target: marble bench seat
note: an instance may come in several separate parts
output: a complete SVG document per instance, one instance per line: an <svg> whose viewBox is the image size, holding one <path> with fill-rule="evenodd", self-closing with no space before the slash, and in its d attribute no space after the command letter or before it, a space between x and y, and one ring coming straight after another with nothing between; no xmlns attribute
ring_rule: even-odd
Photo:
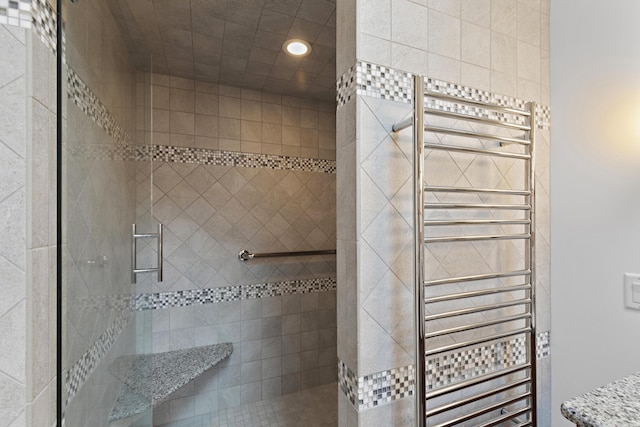
<svg viewBox="0 0 640 427"><path fill-rule="evenodd" d="M152 406L164 401L173 393L212 367L229 357L233 350L232 343L225 343L160 353L123 356L117 358L109 368L109 372L125 383L109 416L109 421L115 421L142 413Z"/></svg>

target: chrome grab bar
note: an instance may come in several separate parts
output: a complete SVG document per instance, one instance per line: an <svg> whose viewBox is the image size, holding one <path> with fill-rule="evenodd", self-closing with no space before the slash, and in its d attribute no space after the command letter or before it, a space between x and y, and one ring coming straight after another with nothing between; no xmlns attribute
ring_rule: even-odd
<svg viewBox="0 0 640 427"><path fill-rule="evenodd" d="M132 224L132 248L131 263L132 267L131 280L134 285L136 283L137 275L139 273L150 273L157 272L157 282L163 282L163 224L157 223L157 233L136 233L136 224ZM137 268L137 239L141 238L157 238L157 267L143 268Z"/></svg>
<svg viewBox="0 0 640 427"><path fill-rule="evenodd" d="M256 258L278 257L301 256L326 255L335 255L337 250L318 250L308 251L286 252L259 253L252 253L246 250L239 251L238 258L239 260L244 262Z"/></svg>

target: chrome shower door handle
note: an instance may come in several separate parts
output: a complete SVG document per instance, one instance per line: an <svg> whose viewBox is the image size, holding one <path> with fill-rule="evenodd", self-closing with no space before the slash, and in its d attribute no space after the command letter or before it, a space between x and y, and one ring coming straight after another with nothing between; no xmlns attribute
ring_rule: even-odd
<svg viewBox="0 0 640 427"><path fill-rule="evenodd" d="M157 274L157 281L162 283L163 279L163 224L158 222L157 227L157 263L158 267Z"/></svg>
<svg viewBox="0 0 640 427"><path fill-rule="evenodd" d="M136 224L132 224L132 236L131 240L132 244L131 253L131 283L134 284L136 283L137 271L136 273L137 267L137 246L136 242L137 242Z"/></svg>
<svg viewBox="0 0 640 427"><path fill-rule="evenodd" d="M162 283L163 277L163 224L159 223L157 225L157 233L150 233L138 234L136 231L136 224L132 224L132 250L131 261L132 271L131 280L134 285L136 282L136 277L138 273L144 273L157 272L157 281ZM137 268L137 245L136 243L139 238L157 238L157 267L143 268Z"/></svg>

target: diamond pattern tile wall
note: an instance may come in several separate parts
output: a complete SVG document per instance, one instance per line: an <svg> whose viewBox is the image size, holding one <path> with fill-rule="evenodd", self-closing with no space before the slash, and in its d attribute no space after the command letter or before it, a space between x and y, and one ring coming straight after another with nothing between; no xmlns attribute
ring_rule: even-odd
<svg viewBox="0 0 640 427"><path fill-rule="evenodd" d="M0 307L0 345L3 350L0 356L0 387L3 397L3 403L0 407L0 419L8 425L21 422L16 421L24 409L27 398L25 359L26 304L25 299L26 290L27 250L25 224L26 208L25 204L27 168L26 157L26 82L24 74L26 69L26 46L15 36L24 30L14 30L16 35L0 24L0 110L0 212L0 231L3 237L0 241L0 268L2 296Z"/></svg>
<svg viewBox="0 0 640 427"><path fill-rule="evenodd" d="M328 173L187 164L161 163L156 165L154 176L155 189L153 211L154 218L166 225L165 250L167 273L164 281L154 285L154 292L209 288L322 277L335 276L335 256L326 256L259 259L244 263L238 260L237 255L243 248L253 252L277 252L335 248L335 174ZM154 255L148 252L147 259L152 260ZM139 200L139 206L146 202Z"/></svg>
<svg viewBox="0 0 640 427"><path fill-rule="evenodd" d="M401 103L394 109L385 108L394 103L385 100L361 97L357 98L360 123L361 141L359 177L361 196L359 204L359 236L361 240L358 264L359 297L362 302L358 323L359 358L358 373L380 372L392 367L405 366L412 363L412 345L406 341L406 330L398 325L410 321L411 312L402 308L412 305L411 280L406 273L413 268L400 262L412 242L412 198L410 190L412 167L403 145L411 142L403 139L406 135L392 135L385 124L392 122L391 116L401 117L410 111L410 106Z"/></svg>

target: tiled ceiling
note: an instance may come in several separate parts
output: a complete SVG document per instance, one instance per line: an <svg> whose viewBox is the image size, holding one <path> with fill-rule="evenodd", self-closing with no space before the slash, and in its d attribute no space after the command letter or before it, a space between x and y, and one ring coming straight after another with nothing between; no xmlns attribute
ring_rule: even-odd
<svg viewBox="0 0 640 427"><path fill-rule="evenodd" d="M335 99L335 46L336 0L109 0L112 12L127 40L139 68L149 70L151 65L154 72L270 92L327 100ZM282 51L283 42L291 38L302 38L312 45L312 52L304 58L293 58Z"/></svg>

